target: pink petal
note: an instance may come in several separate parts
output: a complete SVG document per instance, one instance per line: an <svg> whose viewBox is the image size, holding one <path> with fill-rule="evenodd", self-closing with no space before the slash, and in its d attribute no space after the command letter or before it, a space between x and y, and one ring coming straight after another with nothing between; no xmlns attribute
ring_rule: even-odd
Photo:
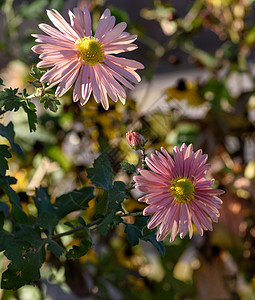
<svg viewBox="0 0 255 300"><path fill-rule="evenodd" d="M47 10L47 14L49 18L56 27L67 36L73 40L74 41L75 41L80 38L78 34L74 30L65 20L56 10L51 10L53 11Z"/></svg>
<svg viewBox="0 0 255 300"><path fill-rule="evenodd" d="M127 70L122 67L119 66L113 63L106 59L105 59L104 63L110 67L112 69L121 75L125 77L132 82L137 83L138 83L138 81L134 75L132 74L131 74L130 70Z"/></svg>
<svg viewBox="0 0 255 300"><path fill-rule="evenodd" d="M123 32L127 25L125 22L120 22L122 23L117 24L113 29L105 33L104 37L101 40L103 44L104 45L105 45L111 42L117 38L118 37L119 37L122 32Z"/></svg>
<svg viewBox="0 0 255 300"><path fill-rule="evenodd" d="M119 65L123 67L129 67L135 69L143 69L144 67L141 63L137 62L137 61L124 58L117 57L110 55L106 55L106 58L111 61L118 64Z"/></svg>
<svg viewBox="0 0 255 300"><path fill-rule="evenodd" d="M58 86L55 93L56 97L60 97L66 93L72 86L78 75L78 74L80 67L78 66L76 66L76 68L70 71L62 80Z"/></svg>
<svg viewBox="0 0 255 300"><path fill-rule="evenodd" d="M92 36L91 23L91 18L90 13L85 5L84 10L84 19L85 31L85 35L88 36Z"/></svg>
<svg viewBox="0 0 255 300"><path fill-rule="evenodd" d="M109 31L112 29L115 23L115 17L113 16L111 16L109 9L106 9L102 16L101 17L98 26L96 30L95 37L96 38L100 39L102 42L102 37Z"/></svg>

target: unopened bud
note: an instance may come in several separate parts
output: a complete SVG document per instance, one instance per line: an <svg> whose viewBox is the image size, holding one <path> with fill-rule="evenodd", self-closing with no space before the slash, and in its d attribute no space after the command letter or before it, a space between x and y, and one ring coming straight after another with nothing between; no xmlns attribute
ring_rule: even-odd
<svg viewBox="0 0 255 300"><path fill-rule="evenodd" d="M130 146L135 150L143 149L146 142L145 138L140 134L137 132L129 131L126 135L127 140Z"/></svg>

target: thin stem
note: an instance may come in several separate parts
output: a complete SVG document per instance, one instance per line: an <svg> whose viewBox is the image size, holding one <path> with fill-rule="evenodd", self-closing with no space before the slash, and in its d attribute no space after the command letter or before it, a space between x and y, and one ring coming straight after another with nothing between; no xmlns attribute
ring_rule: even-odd
<svg viewBox="0 0 255 300"><path fill-rule="evenodd" d="M27 97L26 98L26 99L30 99L35 97L39 97L35 94L37 93L34 93L32 94ZM43 90L44 92L50 89L52 87L49 86L45 88L44 87L43 85Z"/></svg>
<svg viewBox="0 0 255 300"><path fill-rule="evenodd" d="M86 229L98 224L99 223L103 220L100 218L98 219L93 221L89 223L88 223L86 227L82 226L79 226L65 232L58 234L52 236L51 239L54 240L61 238L61 237L69 235L82 230L86 230ZM143 212L134 212L136 213L119 214L120 217L137 216L142 215Z"/></svg>
<svg viewBox="0 0 255 300"><path fill-rule="evenodd" d="M132 216L136 217L134 216L139 216L143 214L142 210L141 212L137 212L124 214L120 214L119 216L124 217Z"/></svg>
<svg viewBox="0 0 255 300"><path fill-rule="evenodd" d="M145 169L146 165L145 159L146 157L145 149L143 147L141 150L142 165L142 169Z"/></svg>
<svg viewBox="0 0 255 300"><path fill-rule="evenodd" d="M89 223L88 223L86 227L82 226L79 226L72 229L68 231L58 234L52 236L51 238L54 240L54 239L58 239L64 236L69 235L74 233L91 227L101 222L102 219L98 219L93 221Z"/></svg>

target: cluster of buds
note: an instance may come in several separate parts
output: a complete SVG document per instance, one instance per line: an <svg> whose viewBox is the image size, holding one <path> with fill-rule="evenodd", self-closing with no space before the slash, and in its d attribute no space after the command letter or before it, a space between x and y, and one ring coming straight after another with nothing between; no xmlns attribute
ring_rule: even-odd
<svg viewBox="0 0 255 300"><path fill-rule="evenodd" d="M129 144L133 149L137 151L138 150L143 150L146 143L146 141L144 137L140 134L137 132L133 132L132 130L127 133L126 132L126 137Z"/></svg>

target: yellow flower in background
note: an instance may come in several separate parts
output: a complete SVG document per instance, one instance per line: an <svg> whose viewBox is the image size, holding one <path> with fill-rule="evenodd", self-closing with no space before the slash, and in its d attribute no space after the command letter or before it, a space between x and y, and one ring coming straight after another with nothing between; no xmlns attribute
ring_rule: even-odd
<svg viewBox="0 0 255 300"><path fill-rule="evenodd" d="M204 99L201 98L198 92L198 87L196 83L192 81L183 79L179 79L176 86L172 87L169 88L164 91L164 94L167 96L166 101L177 100L181 101L182 100L186 100L189 105L194 106L198 106L204 103Z"/></svg>
<svg viewBox="0 0 255 300"><path fill-rule="evenodd" d="M219 7L223 6L224 7L229 5L229 3L230 5L232 1L230 0L205 0L205 3L208 3L214 6L215 7Z"/></svg>

